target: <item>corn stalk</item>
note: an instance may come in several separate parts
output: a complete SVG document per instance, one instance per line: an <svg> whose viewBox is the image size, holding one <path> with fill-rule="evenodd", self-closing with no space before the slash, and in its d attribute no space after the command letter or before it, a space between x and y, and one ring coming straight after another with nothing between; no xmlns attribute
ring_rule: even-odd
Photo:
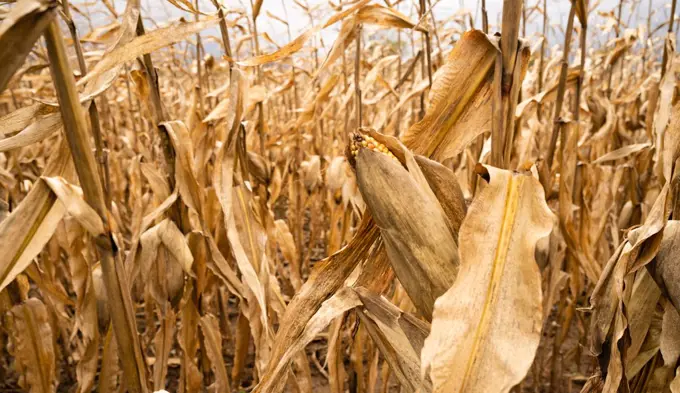
<svg viewBox="0 0 680 393"><path fill-rule="evenodd" d="M57 22L53 21L45 32L45 38L53 80L59 101L65 134L83 191L85 200L96 212L104 225L105 233L93 239L101 261L104 280L109 301L111 316L128 389L133 392L143 393L147 391L146 384L146 370L139 343L129 289L118 250L111 233L103 188L98 175L85 120L64 44Z"/></svg>

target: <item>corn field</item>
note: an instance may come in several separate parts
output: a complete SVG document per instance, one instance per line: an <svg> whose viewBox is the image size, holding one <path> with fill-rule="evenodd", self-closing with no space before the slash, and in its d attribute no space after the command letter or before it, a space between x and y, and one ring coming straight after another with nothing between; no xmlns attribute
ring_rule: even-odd
<svg viewBox="0 0 680 393"><path fill-rule="evenodd" d="M137 0L3 0L0 9L0 392L166 392L489 393L680 393L680 87L675 24L676 0L504 0L497 19L480 0L474 10L459 8L449 0L210 0L153 0L150 7L172 8L182 18L160 18ZM560 3L569 11L556 21L548 10ZM266 33L269 25L277 25L281 36Z"/></svg>

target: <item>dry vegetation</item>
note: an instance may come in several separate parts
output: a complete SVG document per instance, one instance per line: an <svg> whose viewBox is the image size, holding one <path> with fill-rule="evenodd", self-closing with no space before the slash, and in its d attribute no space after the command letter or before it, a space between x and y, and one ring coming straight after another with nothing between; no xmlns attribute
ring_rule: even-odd
<svg viewBox="0 0 680 393"><path fill-rule="evenodd" d="M0 391L55 392L242 392L565 392L680 392L680 220L679 188L680 126L673 18L658 22L666 3L625 1L607 12L585 0L572 0L559 46L547 45L546 2L505 0L499 35L484 12L480 31L467 11L439 19L431 0L345 1L315 6L284 0L284 7L300 7L310 17L308 29L295 38L285 15L265 14L289 33L283 39L258 32L263 0L239 5L213 0L211 9L188 0L166 0L186 13L183 20L159 24L141 14L139 0L127 0L124 12L105 0L96 1L108 14L81 33L72 17L91 18L86 9L65 0L16 0L0 7ZM336 40L322 47L322 30L339 30ZM657 16L623 21L622 10ZM523 40L529 20L543 32ZM204 50L209 41L220 53Z"/></svg>

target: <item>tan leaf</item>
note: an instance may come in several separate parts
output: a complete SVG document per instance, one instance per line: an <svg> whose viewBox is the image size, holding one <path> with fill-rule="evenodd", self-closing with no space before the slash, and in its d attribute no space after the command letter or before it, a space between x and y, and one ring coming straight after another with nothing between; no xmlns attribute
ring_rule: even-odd
<svg viewBox="0 0 680 393"><path fill-rule="evenodd" d="M207 314L200 318L201 330L205 339L207 356L210 360L211 366L215 376L215 382L209 387L217 392L225 392L230 390L229 378L226 370L226 366L223 359L222 342L222 338L220 332L218 320L212 315Z"/></svg>
<svg viewBox="0 0 680 393"><path fill-rule="evenodd" d="M104 226L100 218L92 207L85 202L82 198L82 190L78 187L67 183L66 180L60 177L42 177L41 179L45 181L52 191L57 197L61 203L65 206L67 213L74 217L89 233L95 237L104 234Z"/></svg>
<svg viewBox="0 0 680 393"><path fill-rule="evenodd" d="M217 121L222 119L226 119L226 123L230 127L227 140L231 141L239 125L245 109L247 98L248 80L239 69L233 69L230 77L229 90L229 97L221 100L202 122L206 122Z"/></svg>
<svg viewBox="0 0 680 393"><path fill-rule="evenodd" d="M255 0L252 9L253 20L256 20L258 17L260 13L261 8L263 3L263 0Z"/></svg>
<svg viewBox="0 0 680 393"><path fill-rule="evenodd" d="M149 270L151 264L156 258L158 247L162 244L180 265L188 276L194 276L192 269L193 257L186 240L184 236L174 223L168 219L164 219L161 223L149 229L141 236L142 252L141 259L143 272Z"/></svg>
<svg viewBox="0 0 680 393"><path fill-rule="evenodd" d="M291 283L297 291L302 284L302 280L300 276L300 264L296 247L293 236L288 226L284 220L275 220L275 232L277 243L279 246L285 259L289 262L291 274Z"/></svg>
<svg viewBox="0 0 680 393"><path fill-rule="evenodd" d="M545 201L542 187L536 178L528 174L516 173L485 166L479 170L491 180L471 205L460 231L461 270L454 285L436 301L433 317L432 330L425 343L422 354L422 367L424 374L432 376L433 392L507 392L524 378L532 362L539 342L542 320L542 312L540 275L534 257L535 246L538 240L550 234L553 222L552 215Z"/></svg>
<svg viewBox="0 0 680 393"><path fill-rule="evenodd" d="M367 253L379 235L379 231L369 218L365 217L351 241L342 249L322 261L318 262L308 279L296 293L292 301L288 304L275 340L267 370L263 376L257 391L262 392L276 392L282 390L286 380L277 379L273 370L283 369L288 363L281 361L283 356L294 343L299 340L311 319L315 316L322 303L339 290L348 276ZM268 385L273 388L265 389Z"/></svg>
<svg viewBox="0 0 680 393"><path fill-rule="evenodd" d="M14 341L14 355L21 367L21 371L26 382L28 391L32 393L46 393L55 392L57 384L53 333L50 326L48 313L44 304L38 298L31 298L24 303L13 307L11 311L11 323L12 337Z"/></svg>
<svg viewBox="0 0 680 393"><path fill-rule="evenodd" d="M402 139L409 148L418 153L440 161L453 156L458 153L480 134L491 129L491 84L488 76L493 70L497 49L487 36L476 30L465 33L448 56L446 62L432 86L428 108L423 119L409 128Z"/></svg>
<svg viewBox="0 0 680 393"><path fill-rule="evenodd" d="M381 27L390 27L408 29L412 29L415 27L415 31L425 32L426 30L421 26L417 26L404 15L395 9L376 4L372 4L365 7L361 8L357 14L358 22L377 25Z"/></svg>
<svg viewBox="0 0 680 393"><path fill-rule="evenodd" d="M160 326L154 337L155 353L155 361L153 369L154 390L162 389L166 387L166 379L168 368L168 361L173 344L176 321L176 314L170 309L165 310L166 315L160 318Z"/></svg>
<svg viewBox="0 0 680 393"><path fill-rule="evenodd" d="M28 125L16 135L0 140L0 152L6 151L26 146L41 141L45 139L61 128L62 124L61 117L59 113L55 113L31 119L35 121Z"/></svg>
<svg viewBox="0 0 680 393"><path fill-rule="evenodd" d="M78 86L85 86L83 94L80 98L81 102L86 101L96 96L109 87L112 82L118 74L119 69L124 63L132 61L141 56L182 40L189 36L207 28L217 23L218 19L213 18L200 21L182 23L154 30L130 40L129 42L116 46L114 50L104 56L90 71L85 77L78 81Z"/></svg>
<svg viewBox="0 0 680 393"><path fill-rule="evenodd" d="M117 346L113 329L109 328L104 341L103 349L103 353L101 361L102 366L99 376L99 384L97 392L100 393L111 393L116 391L117 376L120 370L118 366L118 357Z"/></svg>
<svg viewBox="0 0 680 393"><path fill-rule="evenodd" d="M522 116L529 108L536 104L553 102L557 96L558 82L555 81L550 84L541 92L532 97L527 98L516 106L515 111L515 116L518 117ZM574 87L580 74L580 68L574 67L570 69L569 68L565 82L567 87Z"/></svg>
<svg viewBox="0 0 680 393"><path fill-rule="evenodd" d="M606 162L619 160L635 154L644 150L652 146L650 143L642 143L638 144L634 144L625 146L616 150L610 152L596 159L592 164L598 164Z"/></svg>
<svg viewBox="0 0 680 393"><path fill-rule="evenodd" d="M270 369L256 388L254 393L275 392L280 392L286 382L283 374L290 360L330 324L333 320L347 311L356 307L361 304L361 302L353 289L347 287L340 290L322 304L319 310L309 319L299 337L296 337L290 344L280 358L276 359L275 367Z"/></svg>
<svg viewBox="0 0 680 393"><path fill-rule="evenodd" d="M9 81L19 67L23 64L25 59L44 30L52 20L57 3L47 0L21 0L4 16L0 28L0 64L4 64L0 71L0 93L6 88Z"/></svg>
<svg viewBox="0 0 680 393"><path fill-rule="evenodd" d="M15 209L0 224L0 244L4 245L3 251L0 255L0 291L6 287L12 280L28 266L43 248L54 232L68 209L62 204L56 203L58 199L44 180L38 180L29 193ZM43 174L50 176L67 176L73 169L67 146L62 142Z"/></svg>
<svg viewBox="0 0 680 393"><path fill-rule="evenodd" d="M356 291L362 301L364 310L358 313L362 321L366 324L369 334L378 347L406 391L423 393L432 391L432 384L429 378L423 381L420 376L420 370L421 366L420 357L424 342L430 331L430 325L404 312L388 301L370 292L364 288L358 287Z"/></svg>
<svg viewBox="0 0 680 393"><path fill-rule="evenodd" d="M49 115L58 113L58 108L41 104L35 104L23 107L5 115L0 118L0 122L3 126L0 132L1 136L7 136L14 134L23 130L30 126L36 119L43 119Z"/></svg>
<svg viewBox="0 0 680 393"><path fill-rule="evenodd" d="M309 29L305 31L293 40L274 52L252 57L245 60L235 62L236 64L247 67L251 67L282 60L299 51L311 37L323 29L341 20L355 12L371 0L361 0L345 10L334 15L325 22Z"/></svg>

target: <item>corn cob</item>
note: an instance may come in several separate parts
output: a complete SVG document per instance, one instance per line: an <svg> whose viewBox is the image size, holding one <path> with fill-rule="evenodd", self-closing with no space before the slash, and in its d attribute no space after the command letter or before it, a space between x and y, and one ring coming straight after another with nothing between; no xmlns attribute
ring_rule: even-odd
<svg viewBox="0 0 680 393"><path fill-rule="evenodd" d="M357 157L359 150L363 148L367 149L384 154L393 159L398 161L397 157L391 152L387 146L379 142L374 138L368 135L357 133L353 133L349 146L351 157L351 163L353 164L354 159Z"/></svg>

